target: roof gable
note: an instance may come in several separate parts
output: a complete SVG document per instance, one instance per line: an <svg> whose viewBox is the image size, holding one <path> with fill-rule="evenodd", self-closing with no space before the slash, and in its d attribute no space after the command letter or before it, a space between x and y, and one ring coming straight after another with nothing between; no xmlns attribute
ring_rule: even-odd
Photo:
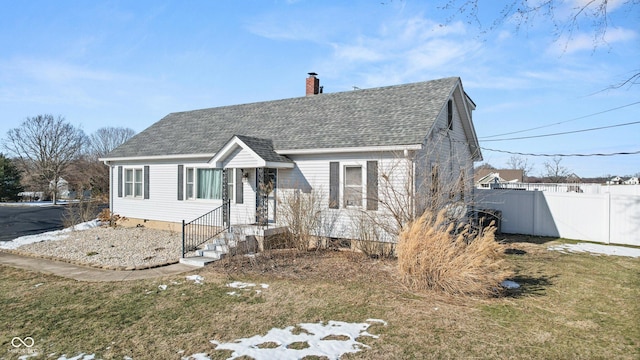
<svg viewBox="0 0 640 360"><path fill-rule="evenodd" d="M233 157L237 155L239 149L247 153L252 159L253 163L252 167L293 168L293 161L286 157L278 154L273 150L272 140L266 139L262 139L238 135L234 135L215 155L209 162L213 164L218 168L223 168Z"/></svg>
<svg viewBox="0 0 640 360"><path fill-rule="evenodd" d="M110 153L107 158L174 156L189 154L213 154L224 146L235 133L254 138L271 139L274 151L290 150L396 146L421 144L454 88L461 86L460 78L452 77L432 81L296 98L172 113L163 118Z"/></svg>

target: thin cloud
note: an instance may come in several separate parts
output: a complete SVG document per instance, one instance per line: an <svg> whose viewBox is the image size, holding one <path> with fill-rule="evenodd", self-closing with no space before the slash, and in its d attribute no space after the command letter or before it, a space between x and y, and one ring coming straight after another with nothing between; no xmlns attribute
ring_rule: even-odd
<svg viewBox="0 0 640 360"><path fill-rule="evenodd" d="M352 41L333 42L331 46L333 50L331 56L320 65L323 73L328 73L337 78L346 73L360 74L359 87L369 87L387 85L409 81L425 80L429 75L452 74L452 69L471 57L480 47L480 42L467 38L465 26L460 21L445 27L420 15L382 24L377 31L359 37Z"/></svg>
<svg viewBox="0 0 640 360"><path fill-rule="evenodd" d="M593 51L599 46L603 44L609 44L620 43L630 41L635 39L638 37L638 33L632 29L618 28L608 28L601 38L589 33L580 33L570 37L566 35L560 38L556 41L547 49L547 53L557 56L576 53L583 51Z"/></svg>
<svg viewBox="0 0 640 360"><path fill-rule="evenodd" d="M79 80L100 81L113 81L123 77L113 72L94 70L67 63L34 59L23 58L4 63L0 67L23 74L32 80L50 82L70 82Z"/></svg>

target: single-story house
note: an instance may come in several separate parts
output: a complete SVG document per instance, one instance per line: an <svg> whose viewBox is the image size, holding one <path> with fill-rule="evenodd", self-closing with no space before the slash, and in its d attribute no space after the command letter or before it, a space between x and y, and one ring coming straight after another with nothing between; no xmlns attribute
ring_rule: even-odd
<svg viewBox="0 0 640 360"><path fill-rule="evenodd" d="M618 176L614 176L614 177L606 182L606 184L611 185L619 185L623 183L623 179L622 178Z"/></svg>
<svg viewBox="0 0 640 360"><path fill-rule="evenodd" d="M482 168L475 171L474 176L475 187L481 189L491 188L492 184L513 183L523 182L523 170L511 169L494 169Z"/></svg>
<svg viewBox="0 0 640 360"><path fill-rule="evenodd" d="M483 160L472 120L472 112L476 106L465 92L460 78L454 77L416 83L334 93L323 93L314 72L306 80L306 96L295 98L171 113L114 150L101 160L110 168L110 211L133 221L177 226L184 220L189 221L226 204L225 222L232 224L249 224L278 225L279 200L288 193L321 193L322 211L335 217L334 224L322 235L338 238L358 238L349 219L356 213L374 215L388 211L398 193L409 197L413 212L419 212L427 206L426 198L435 194L450 181L461 185L461 191L446 193L450 199L471 200L473 184L473 162Z"/></svg>

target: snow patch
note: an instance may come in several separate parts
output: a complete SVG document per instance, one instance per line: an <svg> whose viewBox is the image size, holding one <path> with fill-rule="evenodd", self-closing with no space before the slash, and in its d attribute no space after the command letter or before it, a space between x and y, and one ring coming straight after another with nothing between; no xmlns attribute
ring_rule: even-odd
<svg viewBox="0 0 640 360"><path fill-rule="evenodd" d="M232 356L228 360L235 359L244 356L259 360L284 359L299 359L309 356L325 357L331 359L338 359L346 353L354 353L370 347L357 341L358 337L365 336L376 338L379 336L368 333L367 329L374 323L386 324L385 320L375 319L369 319L363 323L351 323L336 321L330 321L326 324L320 323L303 323L296 326L304 330L294 332L295 326L290 326L283 329L273 328L264 336L257 335L249 338L239 339L229 343L222 343L211 339L212 344L216 346L216 350L233 350ZM200 353L182 359L185 360L190 359L205 360L211 359ZM301 349L292 349L288 347L295 343L306 343L308 347ZM277 347L260 348L260 345L267 343L277 344Z"/></svg>
<svg viewBox="0 0 640 360"><path fill-rule="evenodd" d="M182 357L182 360L210 360L206 353L198 353L187 357Z"/></svg>
<svg viewBox="0 0 640 360"><path fill-rule="evenodd" d="M253 289L250 289L256 287L256 284L250 283L246 283L237 281L230 283L226 284L227 287L229 287L245 291L249 291ZM235 296L240 296L240 293L235 291L230 291L232 292L227 292L228 295ZM261 289L268 289L270 285L266 284L260 284ZM256 294L261 294L263 290L259 290L257 289L255 290Z"/></svg>
<svg viewBox="0 0 640 360"><path fill-rule="evenodd" d="M199 275L189 275L191 276L186 276L186 280L193 281L194 281L195 284L201 284L203 283L204 277L203 277Z"/></svg>
<svg viewBox="0 0 640 360"><path fill-rule="evenodd" d="M508 289L516 289L520 288L520 284L510 280L503 280L500 285L505 288Z"/></svg>
<svg viewBox="0 0 640 360"><path fill-rule="evenodd" d="M81 353L81 354L74 357L68 358L67 359L66 354L61 356L56 360L94 360L95 358L95 354L87 354Z"/></svg>
<svg viewBox="0 0 640 360"><path fill-rule="evenodd" d="M604 245L588 243L579 243L575 244L566 244L556 245L548 247L548 250L555 251L559 251L563 253L590 253L596 255L604 255L621 256L639 258L640 256L640 249L621 246Z"/></svg>
<svg viewBox="0 0 640 360"><path fill-rule="evenodd" d="M23 236L12 240L0 243L0 249L5 249L14 250L24 245L46 241L53 241L66 239L68 237L68 233L72 231L79 231L86 230L100 226L101 222L96 219L88 222L83 223L61 230L52 231L39 234Z"/></svg>
<svg viewBox="0 0 640 360"><path fill-rule="evenodd" d="M225 286L227 286L232 288L243 289L250 287L255 287L256 285L252 283L246 283L237 281L235 282L229 283Z"/></svg>

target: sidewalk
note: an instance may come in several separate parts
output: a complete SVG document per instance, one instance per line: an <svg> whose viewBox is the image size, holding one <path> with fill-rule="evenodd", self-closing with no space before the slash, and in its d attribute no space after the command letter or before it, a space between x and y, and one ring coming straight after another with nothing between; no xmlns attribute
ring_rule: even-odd
<svg viewBox="0 0 640 360"><path fill-rule="evenodd" d="M18 255L0 251L0 264L22 269L50 274L73 279L80 281L95 282L123 281L145 279L174 275L196 270L197 268L180 263L156 268L142 270L126 271L106 270L76 265L68 263Z"/></svg>

